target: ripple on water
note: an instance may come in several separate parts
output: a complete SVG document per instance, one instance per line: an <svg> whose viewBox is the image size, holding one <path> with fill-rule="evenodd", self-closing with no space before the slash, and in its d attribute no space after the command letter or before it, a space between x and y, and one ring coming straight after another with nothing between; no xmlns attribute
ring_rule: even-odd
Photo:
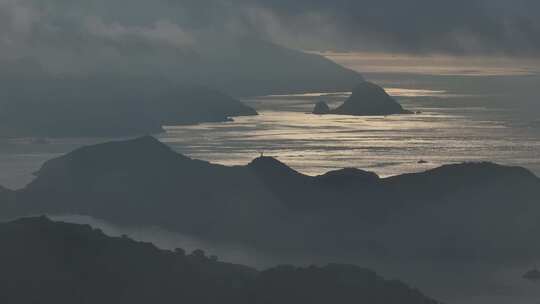
<svg viewBox="0 0 540 304"><path fill-rule="evenodd" d="M321 174L329 170L352 166L372 170L383 176L420 171L447 163L488 160L505 164L524 165L538 172L540 168L540 137L511 127L487 114L499 113L495 110L484 107L435 107L431 105L424 106L413 101L416 96L432 96L438 98L465 98L442 91L416 90L390 90L393 95L411 97L402 101L407 108L420 111L422 114L369 117L361 117L330 115L323 116L307 114L318 100L324 99L333 107L347 98L347 93L325 94L317 93L260 97L245 101L259 110L260 116L239 117L233 122L192 126L167 127L167 133L160 136L161 140L171 145L177 150L190 156L228 165L245 164L264 151L266 155L275 156L295 169L311 175ZM417 163L425 159L428 163Z"/></svg>

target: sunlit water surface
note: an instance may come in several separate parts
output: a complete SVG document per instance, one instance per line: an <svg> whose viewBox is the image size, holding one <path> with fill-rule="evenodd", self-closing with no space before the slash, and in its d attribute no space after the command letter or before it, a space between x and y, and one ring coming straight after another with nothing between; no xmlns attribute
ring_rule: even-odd
<svg viewBox="0 0 540 304"><path fill-rule="evenodd" d="M259 116L235 118L235 122L206 124L184 127L167 127L167 133L158 137L179 151L193 157L228 165L245 164L262 153L276 157L295 169L307 174L315 175L331 170L346 167L356 167L373 171L382 176L426 170L443 164L470 161L491 161L511 165L521 165L540 173L540 137L529 129L508 125L503 119L509 110L474 106L443 107L436 104L421 104L414 101L419 98L433 98L442 104L447 100L468 98L459 94L437 90L387 88L388 92L400 99L405 108L422 113L411 115L364 117L329 115L320 116L310 114L314 103L320 100L326 100L332 108L346 99L349 93L268 96L250 99L245 101L258 110ZM428 161L421 164L420 160Z"/></svg>

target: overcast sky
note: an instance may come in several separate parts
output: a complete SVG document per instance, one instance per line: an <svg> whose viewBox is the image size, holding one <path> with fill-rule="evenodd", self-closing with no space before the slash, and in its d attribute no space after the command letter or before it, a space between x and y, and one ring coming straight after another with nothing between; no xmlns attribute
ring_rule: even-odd
<svg viewBox="0 0 540 304"><path fill-rule="evenodd" d="M95 64L94 58L107 58L112 62L149 49L163 51L169 50L190 52L202 48L219 48L233 37L254 36L298 49L322 51L326 50L392 52L420 54L493 54L520 57L537 57L540 53L540 1L534 0L317 0L61 0L0 0L0 59L28 56L38 57L49 63L85 62L90 65Z"/></svg>
<svg viewBox="0 0 540 304"><path fill-rule="evenodd" d="M279 0L258 0L265 13L274 18L275 23L268 22L264 26L276 39L308 48L338 48L344 50L357 50L392 51L418 53L501 53L519 56L527 55L534 56L538 55L540 50L540 1L534 0L353 0L299 0L295 1Z"/></svg>

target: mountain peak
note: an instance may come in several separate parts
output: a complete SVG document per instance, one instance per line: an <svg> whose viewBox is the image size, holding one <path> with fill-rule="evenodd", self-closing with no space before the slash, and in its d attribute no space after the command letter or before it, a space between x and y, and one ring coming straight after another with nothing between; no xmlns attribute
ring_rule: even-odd
<svg viewBox="0 0 540 304"><path fill-rule="evenodd" d="M379 176L373 172L361 170L356 168L346 168L338 170L330 171L322 175L317 176L316 178L327 183L338 184L343 184L362 181L363 182L375 182L379 181Z"/></svg>
<svg viewBox="0 0 540 304"><path fill-rule="evenodd" d="M302 175L296 171L277 159L277 158L265 156L261 156L256 158L250 162L247 166L259 172L264 173L271 173L273 172L277 174L287 174Z"/></svg>
<svg viewBox="0 0 540 304"><path fill-rule="evenodd" d="M287 166L285 164L280 161L275 157L267 156L261 156L252 160L248 165L253 166L274 164L275 165Z"/></svg>
<svg viewBox="0 0 540 304"><path fill-rule="evenodd" d="M171 167L181 161L186 161L191 159L174 151L168 146L151 136L144 136L123 141L116 141L90 146L82 147L64 155L45 162L39 170L34 174L38 177L28 186L36 186L42 182L49 183L53 181L64 181L70 184L79 178L90 179L101 177L116 172L123 174L128 174L138 172L159 172Z"/></svg>
<svg viewBox="0 0 540 304"><path fill-rule="evenodd" d="M130 140L125 141L127 142L138 143L144 143L161 144L161 142L154 137L150 135L146 135L138 137Z"/></svg>

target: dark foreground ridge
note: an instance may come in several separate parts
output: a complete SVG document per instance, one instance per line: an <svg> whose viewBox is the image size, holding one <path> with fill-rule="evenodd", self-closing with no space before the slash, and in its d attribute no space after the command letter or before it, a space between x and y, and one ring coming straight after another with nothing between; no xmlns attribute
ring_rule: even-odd
<svg viewBox="0 0 540 304"><path fill-rule="evenodd" d="M155 226L205 239L236 242L271 253L280 253L294 251L333 257L352 256L394 260L399 259L476 260L499 262L516 259L533 259L540 255L540 244L535 240L540 231L535 215L539 212L540 180L526 169L487 163L467 163L443 166L426 172L380 178L374 173L352 168L333 171L320 176L307 176L292 169L275 158L262 156L245 166L227 167L189 158L179 154L152 137L146 136L132 140L108 143L85 147L46 162L36 174L36 179L25 188L17 191L0 190L0 212L5 219L35 214L72 214L87 215L116 224ZM493 245L506 243L513 245L507 249L492 250ZM520 225L516 225L508 218L519 219Z"/></svg>
<svg viewBox="0 0 540 304"><path fill-rule="evenodd" d="M401 105L389 95L386 92L383 88L375 84L366 81L359 84L354 88L350 97L341 105L338 108L331 110L325 102L320 102L316 104L312 114L334 114L343 115L366 116L384 115L403 114L411 114L412 112L403 109Z"/></svg>
<svg viewBox="0 0 540 304"><path fill-rule="evenodd" d="M0 224L0 240L2 247L0 254L0 279L2 283L0 298L3 303L39 303L53 298L55 303L175 303L210 304L219 303L256 304L337 303L414 304L436 304L437 302L398 281L388 281L369 270L350 265L333 264L322 267L313 266L306 268L283 266L260 271L244 266L219 262L216 256L207 257L200 249L187 254L181 249L170 251L161 250L149 243L136 242L126 237L109 237L90 226L53 222L45 217L33 217Z"/></svg>

